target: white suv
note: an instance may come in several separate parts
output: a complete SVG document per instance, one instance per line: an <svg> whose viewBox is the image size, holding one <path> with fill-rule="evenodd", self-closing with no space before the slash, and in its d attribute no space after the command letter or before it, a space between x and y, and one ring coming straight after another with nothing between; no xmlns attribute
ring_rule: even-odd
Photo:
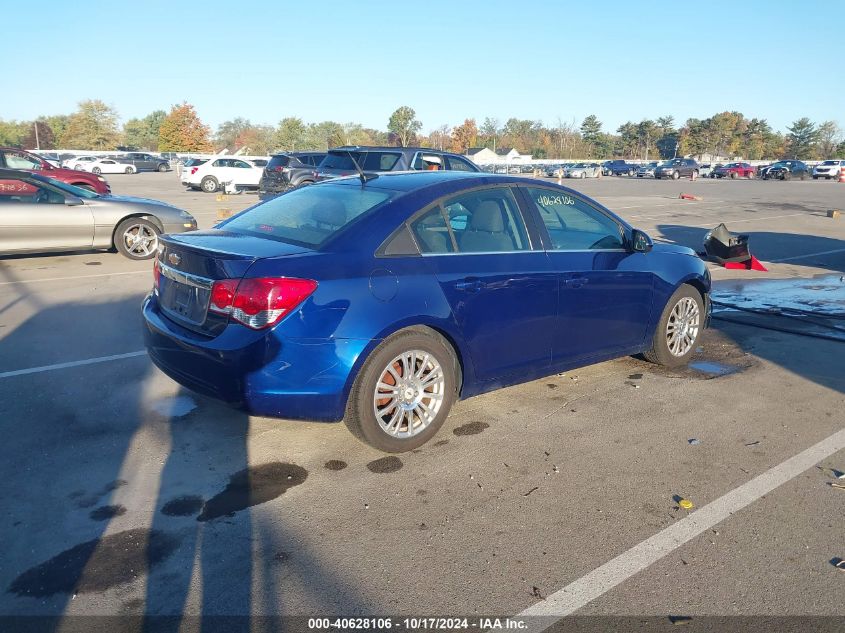
<svg viewBox="0 0 845 633"><path fill-rule="evenodd" d="M845 160L833 159L835 160L826 160L814 167L812 174L813 179L823 178L827 179L834 178L838 178L845 168Z"/></svg>
<svg viewBox="0 0 845 633"><path fill-rule="evenodd" d="M228 184L232 187L239 189L258 189L259 182L263 172L263 168L258 167L247 160L238 158L227 157L223 158L210 159L195 170L193 168L188 170L187 179L184 171L182 175L183 183L192 189L201 189L206 192L213 193Z"/></svg>

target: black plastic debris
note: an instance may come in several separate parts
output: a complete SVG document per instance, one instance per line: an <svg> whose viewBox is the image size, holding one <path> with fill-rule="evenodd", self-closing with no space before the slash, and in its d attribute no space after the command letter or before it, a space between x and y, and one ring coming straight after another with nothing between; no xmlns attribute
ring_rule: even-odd
<svg viewBox="0 0 845 633"><path fill-rule="evenodd" d="M743 262L750 259L750 253L748 245L749 235L731 233L723 222L705 235L704 247L707 258L720 264L728 262Z"/></svg>

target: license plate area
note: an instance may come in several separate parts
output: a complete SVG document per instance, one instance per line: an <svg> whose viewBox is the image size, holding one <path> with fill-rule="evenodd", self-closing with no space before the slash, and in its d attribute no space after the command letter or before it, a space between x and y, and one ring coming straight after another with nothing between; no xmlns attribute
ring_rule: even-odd
<svg viewBox="0 0 845 633"><path fill-rule="evenodd" d="M212 281L182 272L160 264L161 272L159 287L159 303L165 312L179 320L185 321L195 325L200 325L205 321L210 300Z"/></svg>

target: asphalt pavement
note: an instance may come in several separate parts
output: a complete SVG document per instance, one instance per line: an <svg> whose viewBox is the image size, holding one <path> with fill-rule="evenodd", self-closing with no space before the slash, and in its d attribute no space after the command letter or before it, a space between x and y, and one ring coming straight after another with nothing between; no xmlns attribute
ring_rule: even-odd
<svg viewBox="0 0 845 633"><path fill-rule="evenodd" d="M826 469L845 470L845 343L715 320L696 353L697 368L671 371L628 357L461 401L431 444L408 454L387 457L355 440L343 425L254 418L181 388L154 368L142 351L139 305L152 284L151 265L103 252L0 258L0 498L4 511L0 521L0 615L242 614L297 616L533 614L555 615L652 616L845 616L845 573L832 563L845 556L843 533L844 490ZM724 221L731 231L751 234L751 251L769 267L769 273L711 268L717 288L755 287L763 280L824 278L833 289L845 269L845 219L827 218L828 209L845 209L845 185L831 182L666 181L607 178L572 183L656 238L699 248L705 231ZM224 197L182 190L173 173L110 176L114 192L163 199L194 213L201 227L258 201L254 194Z"/></svg>

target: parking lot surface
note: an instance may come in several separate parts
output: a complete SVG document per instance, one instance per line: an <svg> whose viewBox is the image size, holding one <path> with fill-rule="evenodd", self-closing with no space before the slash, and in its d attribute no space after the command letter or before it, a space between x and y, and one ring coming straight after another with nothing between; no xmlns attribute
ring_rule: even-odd
<svg viewBox="0 0 845 633"><path fill-rule="evenodd" d="M355 440L343 425L255 418L183 389L154 368L143 351L139 307L152 282L151 265L103 252L0 258L0 466L4 554L0 559L0 614L8 614L413 615L517 614L547 604L547 616L573 605L577 615L845 615L845 574L830 562L845 555L842 526L845 493L823 468L845 470L845 343L715 320L696 356L697 368L668 371L633 357L605 363L462 401L433 442L412 453L386 457ZM751 234L751 251L769 267L769 273L711 268L716 288L751 289L762 280L824 277L832 288L845 268L845 220L825 217L828 209L845 209L845 185L833 182L659 181L606 178L572 184L654 237L700 249L704 233L723 221L734 232ZM217 196L183 190L172 172L109 177L114 193L159 198L191 211L202 228L257 201L256 195ZM702 529L677 542L667 528L685 529L700 511ZM651 537L662 554L653 560L634 548ZM678 506L681 498L694 502L690 511ZM702 199L679 200L682 191Z"/></svg>

